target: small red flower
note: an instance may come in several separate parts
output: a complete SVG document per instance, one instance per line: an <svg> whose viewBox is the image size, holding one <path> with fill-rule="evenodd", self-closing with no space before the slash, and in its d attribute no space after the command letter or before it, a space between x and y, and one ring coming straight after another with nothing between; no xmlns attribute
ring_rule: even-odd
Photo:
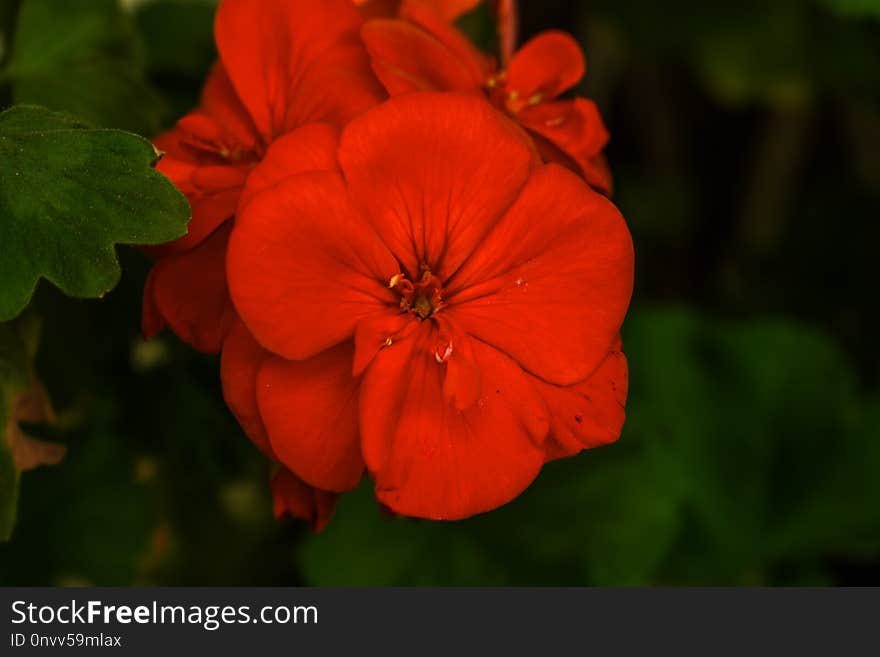
<svg viewBox="0 0 880 657"><path fill-rule="evenodd" d="M233 358L231 349L224 352L224 385L232 407L233 388L245 388L237 414L261 422L267 444L281 463L312 487L337 492L355 487L366 464L380 502L400 514L441 519L462 518L503 505L530 484L545 461L618 438L626 392L626 365L617 336L632 292L633 256L630 234L615 206L561 166L539 163L519 130L482 100L459 94L418 93L395 98L354 120L343 132L338 149L338 171L311 171L285 177L277 162L294 156L279 142L254 175L267 167L266 181L243 205L230 239L227 263L231 295L245 324L236 333L251 344Z"/></svg>
<svg viewBox="0 0 880 657"><path fill-rule="evenodd" d="M143 329L148 338L167 325L182 339L203 352L218 352L235 316L226 291L224 257L230 219L234 216L247 177L277 137L314 122L326 122L339 127L381 100L384 95L370 70L368 58L358 37L362 19L349 0L224 0L218 10L214 32L220 57L205 86L199 108L178 122L176 128L155 140L158 147L166 153L158 166L189 198L193 212L187 236L151 251L158 257L145 289Z"/></svg>
<svg viewBox="0 0 880 657"><path fill-rule="evenodd" d="M399 19L378 19L367 22L362 33L375 73L392 96L415 91L458 91L483 95L528 131L545 161L558 162L580 173L592 187L607 195L611 192L611 176L602 152L609 138L595 103L586 99L558 100L560 95L575 85L585 74L585 61L577 41L563 32L551 31L538 35L514 54L505 68L499 71L495 61L480 52L426 0L404 0ZM515 21L513 4L503 2L499 7L502 23ZM509 50L511 37L508 28L502 49Z"/></svg>

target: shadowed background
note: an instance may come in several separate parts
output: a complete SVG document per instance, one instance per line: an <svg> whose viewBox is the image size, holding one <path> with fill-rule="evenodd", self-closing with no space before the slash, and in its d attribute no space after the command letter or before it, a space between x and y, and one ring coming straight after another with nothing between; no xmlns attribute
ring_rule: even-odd
<svg viewBox="0 0 880 657"><path fill-rule="evenodd" d="M615 199L631 226L637 253L636 291L623 334L631 369L627 423L620 442L547 467L526 494L496 512L452 525L390 518L380 512L366 487L344 497L326 531L316 537L296 523L273 520L264 460L241 433L222 401L216 360L194 354L168 334L147 344L139 340L140 296L148 264L139 253L124 249L122 285L100 302L75 301L43 285L34 304L44 323L38 366L60 418L48 435L69 445L62 464L24 474L17 527L10 543L0 545L0 584L335 584L566 584L743 584L766 585L880 584L880 398L876 253L880 229L880 8L878 0L796 0L723 2L615 0L521 2L523 38L552 27L571 31L585 48L589 70L578 91L598 101L613 138L607 152L615 175ZM212 2L205 0L134 2L106 27L99 44L56 80L43 80L35 102L71 109L93 122L152 135L191 107L212 58ZM69 3L72 20L21 26L49 42L63 30L73 44L95 36L73 28L77 12L110 11L114 2ZM463 20L472 34L487 35L486 16L478 13Z"/></svg>

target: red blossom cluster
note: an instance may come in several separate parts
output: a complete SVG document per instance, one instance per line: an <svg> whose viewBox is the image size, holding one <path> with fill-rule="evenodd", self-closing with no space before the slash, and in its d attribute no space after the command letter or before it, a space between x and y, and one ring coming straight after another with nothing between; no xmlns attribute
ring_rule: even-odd
<svg viewBox="0 0 880 657"><path fill-rule="evenodd" d="M576 41L562 32L545 32L511 53L514 4L494 1L503 47L498 60L478 50L451 22L479 2L471 0L223 0L214 28L220 58L205 85L200 106L155 141L165 155L158 166L189 198L193 213L187 236L159 248L145 288L143 326L147 338L165 327L203 353L220 353L224 397L250 439L272 461L276 513L305 518L318 530L329 520L337 494L353 489L367 473L379 502L398 514L435 519L460 519L495 508L518 496L534 479L545 462L617 440L624 420L628 373L618 334L633 290L633 249L626 223L610 200L611 178L602 152L609 137L594 103L583 98L559 99L584 75L584 60Z"/></svg>

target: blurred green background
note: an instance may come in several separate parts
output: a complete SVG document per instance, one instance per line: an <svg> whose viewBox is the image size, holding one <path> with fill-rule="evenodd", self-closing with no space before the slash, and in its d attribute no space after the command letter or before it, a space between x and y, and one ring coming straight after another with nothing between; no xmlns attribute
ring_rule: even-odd
<svg viewBox="0 0 880 657"><path fill-rule="evenodd" d="M326 532L314 536L299 524L273 520L264 460L243 436L221 400L216 359L196 355L167 334L149 344L139 340L140 296L148 262L135 250L123 250L123 283L102 301L76 301L42 285L33 304L44 325L37 365L59 414L51 435L69 446L62 464L24 473L16 532L0 549L0 584L196 585L275 584L522 585L773 585L880 584L880 366L877 255L880 229L880 0L793 0L718 2L633 0L521 1L523 38L552 27L569 30L583 43L589 71L579 91L597 100L613 136L608 152L616 183L615 197L633 231L637 255L636 293L623 335L632 373L627 423L619 443L548 465L526 494L494 513L453 524L390 518L380 512L366 487L344 497ZM11 99L69 110L95 123L153 135L192 106L213 54L211 29L213 5L209 0L159 0L118 4L111 0L23 0L13 56L22 72ZM479 14L466 25L480 28Z"/></svg>

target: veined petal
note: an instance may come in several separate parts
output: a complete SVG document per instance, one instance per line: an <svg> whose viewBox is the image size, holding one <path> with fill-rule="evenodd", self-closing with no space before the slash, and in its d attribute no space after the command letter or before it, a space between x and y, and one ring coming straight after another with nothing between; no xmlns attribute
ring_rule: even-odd
<svg viewBox="0 0 880 657"><path fill-rule="evenodd" d="M182 340L197 350L207 353L218 353L235 318L235 313L229 298L226 281L225 262L226 249L229 237L229 228L224 226L194 249L162 258L152 267L144 295L152 295L152 300L144 305L150 310L144 316L144 332L150 335L160 323L158 317Z"/></svg>
<svg viewBox="0 0 880 657"><path fill-rule="evenodd" d="M264 141L268 143L279 135L311 122L326 121L341 125L382 99L381 90L370 70L368 58L359 41L361 19L351 0L224 0L218 10L215 25L216 40L221 59L234 89L246 107Z"/></svg>
<svg viewBox="0 0 880 657"><path fill-rule="evenodd" d="M463 2L455 0L403 0L400 11L400 17L419 26L444 45L451 54L468 69L470 74L480 85L484 84L495 71L495 61L481 52L465 34L454 26L451 17L459 13L467 1Z"/></svg>
<svg viewBox="0 0 880 657"><path fill-rule="evenodd" d="M350 374L354 348L349 341L303 361L290 361L271 356L260 368L257 385L260 413L264 420L274 452L282 463L307 483L325 490L341 492L353 489L360 481L364 468L358 437L358 393L360 380Z"/></svg>
<svg viewBox="0 0 880 657"><path fill-rule="evenodd" d="M388 281L401 270L397 262L370 226L350 203L343 180L338 173L310 172L292 176L253 198L238 216L231 239L227 263L230 289L236 308L256 338L264 347L285 358L296 360L305 359L352 337L358 320L399 304L399 299L388 287Z"/></svg>
<svg viewBox="0 0 880 657"><path fill-rule="evenodd" d="M508 121L482 99L459 94L419 93L393 98L354 121L344 130L340 144L339 159L353 199L412 278L419 276L421 265L428 265L442 280L456 270L513 202L533 167L532 153Z"/></svg>
<svg viewBox="0 0 880 657"><path fill-rule="evenodd" d="M242 321L236 318L224 342L221 360L221 377L224 399L242 428L255 445L270 459L278 460L269 442L265 427L259 412L257 401L257 377L260 366L271 355L258 344Z"/></svg>
<svg viewBox="0 0 880 657"><path fill-rule="evenodd" d="M470 68L462 62L441 42L419 26L400 20L379 19L367 22L361 31L364 43L370 55L373 71L391 96L417 91L445 91L480 92L485 79L474 75Z"/></svg>
<svg viewBox="0 0 880 657"><path fill-rule="evenodd" d="M440 334L430 323L423 323L418 333L379 353L364 375L360 400L360 423L364 458L375 480L376 493L378 500L400 514L436 519L460 519L495 508L514 498L533 481L544 460L543 442L549 427L544 403L531 381L511 359L486 345L473 341L472 354L481 374L482 395L469 409L460 412L444 393L445 364L438 363L433 354Z"/></svg>
<svg viewBox="0 0 880 657"><path fill-rule="evenodd" d="M446 287L449 306L444 310L464 331L506 353L525 369L550 383L568 386L583 380L600 365L618 334L632 294L634 258L632 242L627 226L615 207L571 172L550 163L534 173L519 198Z"/></svg>
<svg viewBox="0 0 880 657"><path fill-rule="evenodd" d="M540 34L529 41L514 55L507 70L507 90L516 92L524 100L538 94L547 100L552 99L577 84L585 72L585 61L579 44L569 35L560 31L548 31Z"/></svg>

